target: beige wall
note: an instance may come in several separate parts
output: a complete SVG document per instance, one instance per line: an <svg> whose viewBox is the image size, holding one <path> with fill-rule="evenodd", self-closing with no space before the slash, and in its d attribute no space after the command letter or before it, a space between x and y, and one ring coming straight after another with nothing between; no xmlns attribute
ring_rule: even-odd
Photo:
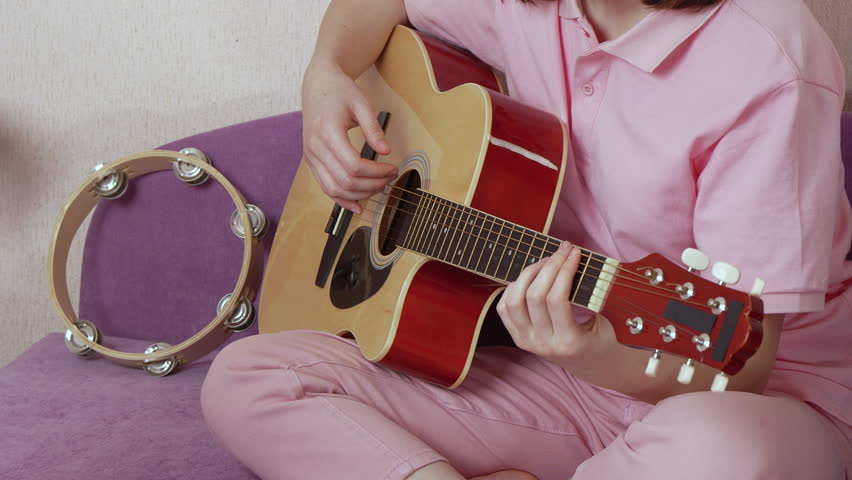
<svg viewBox="0 0 852 480"><path fill-rule="evenodd" d="M61 206L94 164L202 131L298 108L298 82L310 52L317 27L328 0L155 1L95 0L85 2L0 0L0 153L0 322L0 365L4 365L46 333L63 329L47 293L46 266L49 238ZM809 0L844 54L852 77L852 33L848 0ZM70 284L79 284L79 273L71 273Z"/></svg>

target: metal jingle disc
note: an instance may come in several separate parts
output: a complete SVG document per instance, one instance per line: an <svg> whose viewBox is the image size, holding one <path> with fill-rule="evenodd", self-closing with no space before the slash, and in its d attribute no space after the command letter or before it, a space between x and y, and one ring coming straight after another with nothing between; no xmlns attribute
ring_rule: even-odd
<svg viewBox="0 0 852 480"><path fill-rule="evenodd" d="M236 332L241 332L246 330L252 326L256 318L255 311L251 302L245 297L241 297L239 306L235 310L231 317L225 320L224 324L226 328ZM228 293L219 300L217 307L217 315L223 311L232 297L232 293Z"/></svg>
<svg viewBox="0 0 852 480"><path fill-rule="evenodd" d="M177 362L173 356L167 359L159 361L146 361L142 369L149 375L157 377L160 377L168 375L173 372L177 366ZM145 355L171 347L171 344L159 342L152 345L145 350Z"/></svg>
<svg viewBox="0 0 852 480"><path fill-rule="evenodd" d="M70 329L66 329L65 338L65 342L66 346L70 352L83 358L90 358L94 356L96 352L91 347L80 341L78 335ZM84 334L89 341L100 344L101 340L101 333L90 321L80 320L75 323L79 331Z"/></svg>
<svg viewBox="0 0 852 480"><path fill-rule="evenodd" d="M246 208L252 228L252 233L255 238L262 239L267 234L269 225L265 213L259 207L247 203ZM239 208L232 213L230 221L230 226L232 231L238 238L243 239L246 237L239 213Z"/></svg>
<svg viewBox="0 0 852 480"><path fill-rule="evenodd" d="M119 198L126 192L129 182L126 174L122 172L110 172L95 184L94 189L97 194L106 199L115 199ZM99 163L92 169L92 174L104 168L104 163Z"/></svg>
<svg viewBox="0 0 852 480"><path fill-rule="evenodd" d="M209 175L199 167L180 160L175 160L172 165L173 170L178 178L182 181L190 185L194 186L203 184L209 179ZM212 163L206 155L199 149L192 147L181 149L180 154L192 156L205 163L212 165Z"/></svg>

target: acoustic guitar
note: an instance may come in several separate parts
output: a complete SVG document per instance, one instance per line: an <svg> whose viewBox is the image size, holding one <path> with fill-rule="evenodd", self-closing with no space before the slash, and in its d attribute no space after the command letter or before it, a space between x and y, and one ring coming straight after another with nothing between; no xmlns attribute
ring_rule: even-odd
<svg viewBox="0 0 852 480"><path fill-rule="evenodd" d="M398 166L400 176L381 193L362 203L363 213L357 216L335 204L324 193L304 161L299 168L280 219L265 275L259 308L260 332L306 329L352 335L366 358L453 389L463 381L478 343L507 337L493 309L506 284L516 280L523 268L555 252L561 241L548 236L570 149L565 126L557 117L526 106L501 93L502 84L491 68L461 50L402 26L396 28L378 61L356 81L380 115L393 154L380 159ZM688 270L656 254L627 264L582 248L581 262L569 296L572 303L609 318L621 343L654 351L646 373L653 375L661 350L687 358L680 381L688 381L695 361L734 375L760 345L762 310L759 284L748 294L722 285L737 281L734 267L719 262L713 269L721 281L713 283L692 272L709 266L702 253L688 248L684 255ZM368 159L376 156L357 127L349 132L351 143Z"/></svg>

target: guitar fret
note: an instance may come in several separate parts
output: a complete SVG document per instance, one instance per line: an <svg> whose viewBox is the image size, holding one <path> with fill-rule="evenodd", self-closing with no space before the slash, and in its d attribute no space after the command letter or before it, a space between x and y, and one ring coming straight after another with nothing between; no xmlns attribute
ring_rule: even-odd
<svg viewBox="0 0 852 480"><path fill-rule="evenodd" d="M451 207L447 201L443 199L438 199L441 203L440 218L439 222L440 238L441 236L440 242L436 242L435 247L437 248L433 252L433 258L444 259L440 257L444 249L447 241L447 237L451 235Z"/></svg>
<svg viewBox="0 0 852 480"><path fill-rule="evenodd" d="M494 277L508 281L509 272L517 254L517 248L520 242L520 238L521 232L515 229L515 227L510 224L511 230L506 233L501 239L503 243L503 255L498 263L498 267Z"/></svg>
<svg viewBox="0 0 852 480"><path fill-rule="evenodd" d="M534 234L531 230L524 228L520 233L520 238L519 245L508 272L506 280L510 282L516 281L522 271L528 264L530 253L533 250Z"/></svg>
<svg viewBox="0 0 852 480"><path fill-rule="evenodd" d="M531 255L536 259L534 263L543 259L546 255L548 246L551 241L550 237L537 232L535 232L535 238L533 242L533 247L531 251Z"/></svg>
<svg viewBox="0 0 852 480"><path fill-rule="evenodd" d="M421 254L480 274L499 281L512 282L517 280L524 268L554 254L562 242L549 236L426 192L421 192L421 197L413 212L414 216L403 244L409 249ZM615 262L602 255L581 249L581 257L569 295L572 303L599 311L602 306L612 282Z"/></svg>
<svg viewBox="0 0 852 480"><path fill-rule="evenodd" d="M434 223L437 225L434 230L435 234L434 240L431 243L430 256L434 258L440 258L439 256L448 231L446 212L446 204L444 199L437 197L436 201L438 205L436 211Z"/></svg>
<svg viewBox="0 0 852 480"><path fill-rule="evenodd" d="M421 195L416 203L413 214L413 220L411 224L401 247L411 250L413 249L413 245L420 232L420 226L422 222L422 218L421 211L423 203L426 201L426 196Z"/></svg>
<svg viewBox="0 0 852 480"><path fill-rule="evenodd" d="M466 231L470 217L470 213L463 207L459 207L457 210L458 214L458 221L456 224L456 238L450 247L450 251L451 263L458 266L461 266L464 254L465 248L468 242L469 237Z"/></svg>
<svg viewBox="0 0 852 480"><path fill-rule="evenodd" d="M438 200L440 205L438 215L438 221L439 239L434 243L431 257L443 260L441 257L441 253L446 242L447 237L450 233L448 216L449 212L449 208L445 200L440 198Z"/></svg>
<svg viewBox="0 0 852 480"><path fill-rule="evenodd" d="M421 241L420 250L421 251L428 256L428 250L433 244L433 239L437 232L438 231L437 216L439 209L436 197L430 195L430 205L429 214L426 221L425 228L425 233Z"/></svg>
<svg viewBox="0 0 852 480"><path fill-rule="evenodd" d="M464 247L462 249L462 254L458 259L458 266L466 268L473 254L473 248L475 247L476 237L474 230L476 227L476 218L478 218L474 211L468 207L464 207L465 217L463 232L465 239Z"/></svg>
<svg viewBox="0 0 852 480"><path fill-rule="evenodd" d="M487 235L484 230L486 219L485 215L477 215L472 230L473 242L469 258L465 264L465 268L481 273L478 266L482 256L487 239ZM470 265L472 261L474 265Z"/></svg>
<svg viewBox="0 0 852 480"><path fill-rule="evenodd" d="M600 255L584 250L581 251L585 258L585 264L582 269L578 269L573 282L571 300L573 303L584 306L589 305L593 298L594 289L603 267L606 258Z"/></svg>
<svg viewBox="0 0 852 480"><path fill-rule="evenodd" d="M420 199L423 206L421 210L421 215L423 218L419 220L418 234L411 245L412 250L420 252L422 243L425 236L428 231L429 219L432 207L431 204L432 203L430 195L424 191Z"/></svg>
<svg viewBox="0 0 852 480"><path fill-rule="evenodd" d="M493 251L493 238L496 234L494 231L494 217L487 215L483 219L482 236L482 242L481 247L474 270L482 274L487 276L486 272L489 258Z"/></svg>
<svg viewBox="0 0 852 480"><path fill-rule="evenodd" d="M442 216L443 205L439 197L434 197L433 211L429 221L429 229L424 248L424 253L428 256L433 257L443 229Z"/></svg>
<svg viewBox="0 0 852 480"><path fill-rule="evenodd" d="M489 245L491 245L491 251L485 270L485 274L494 278L500 278L496 275L500 264L505 246L501 241L503 236L506 225L506 221L495 218L494 221L495 226L499 226L499 232L493 234L493 241L491 235L489 235Z"/></svg>
<svg viewBox="0 0 852 480"><path fill-rule="evenodd" d="M450 225L449 240L443 253L442 259L452 264L457 255L456 254L456 250L460 239L461 223L461 216L462 212L460 208L450 205Z"/></svg>
<svg viewBox="0 0 852 480"><path fill-rule="evenodd" d="M548 237L545 243L544 252L547 254L543 257L551 256L556 252L561 244L562 241Z"/></svg>
<svg viewBox="0 0 852 480"><path fill-rule="evenodd" d="M577 295L581 290L586 273L591 262L591 255L586 254L584 263L582 256L578 266L572 286L573 293L571 294L570 299L572 302L576 302L577 298Z"/></svg>

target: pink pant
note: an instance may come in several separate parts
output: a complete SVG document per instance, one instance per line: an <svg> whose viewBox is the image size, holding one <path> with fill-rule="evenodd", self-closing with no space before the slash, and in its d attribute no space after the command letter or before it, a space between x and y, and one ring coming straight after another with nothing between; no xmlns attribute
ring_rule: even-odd
<svg viewBox="0 0 852 480"><path fill-rule="evenodd" d="M481 348L465 382L453 392L367 362L352 342L330 335L305 331L253 336L228 345L215 359L202 390L202 407L211 431L226 448L262 478L310 480L365 479L402 479L426 464L445 459L467 477L509 468L526 470L543 480L629 479L633 480L806 479L845 480L844 454L838 453L838 434L833 425L801 402L783 397L736 393L696 393L673 397L653 406L576 380L556 366L517 349Z"/></svg>

